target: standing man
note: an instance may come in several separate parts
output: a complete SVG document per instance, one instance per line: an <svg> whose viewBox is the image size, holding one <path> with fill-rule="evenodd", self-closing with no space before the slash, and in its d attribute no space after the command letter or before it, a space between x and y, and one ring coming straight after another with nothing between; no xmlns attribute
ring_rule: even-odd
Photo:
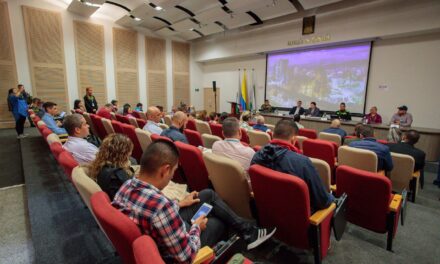
<svg viewBox="0 0 440 264"><path fill-rule="evenodd" d="M9 91L8 99L7 99L10 104L13 115L16 122L16 126L15 127L17 134L17 138L19 139L23 138L27 136L27 134L24 134L24 124L28 115L27 111L28 107L26 100L23 94L24 90L24 87L19 85L18 88L14 88Z"/></svg>
<svg viewBox="0 0 440 264"><path fill-rule="evenodd" d="M96 113L98 109L98 105L96 100L94 96L93 95L93 88L91 87L87 87L86 90L86 94L83 99L84 99L84 103L87 111L89 113Z"/></svg>
<svg viewBox="0 0 440 264"><path fill-rule="evenodd" d="M401 105L403 106L398 107L398 112L393 115L391 119L391 124L396 124L402 127L410 127L413 121L413 118L411 114L409 113L407 113L408 107L405 105Z"/></svg>
<svg viewBox="0 0 440 264"><path fill-rule="evenodd" d="M292 108L289 113L289 115L303 115L305 113L305 109L302 106L302 101L300 100L298 101L297 102L297 106L292 107Z"/></svg>
<svg viewBox="0 0 440 264"><path fill-rule="evenodd" d="M351 119L351 115L349 111L346 111L346 104L343 102L341 102L340 104L340 108L337 112L336 110L336 114L340 120L350 121Z"/></svg>

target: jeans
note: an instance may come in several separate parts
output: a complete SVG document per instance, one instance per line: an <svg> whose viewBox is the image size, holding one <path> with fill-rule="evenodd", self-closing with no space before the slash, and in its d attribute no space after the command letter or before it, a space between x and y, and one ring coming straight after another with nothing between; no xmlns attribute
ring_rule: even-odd
<svg viewBox="0 0 440 264"><path fill-rule="evenodd" d="M25 121L26 121L26 117L20 115L18 119L16 119L16 124L15 128L18 135L19 135L23 134Z"/></svg>
<svg viewBox="0 0 440 264"><path fill-rule="evenodd" d="M204 202L213 206L213 208L208 216L208 221L206 229L201 232L201 243L202 247L206 245L211 246L215 245L225 234L227 227L231 227L235 231L242 235L249 233L252 227L251 223L240 217L234 212L225 203L212 189L206 189L199 192L198 198L200 199L200 203L187 207L182 208L178 211L185 224L188 231L191 226L191 219Z"/></svg>

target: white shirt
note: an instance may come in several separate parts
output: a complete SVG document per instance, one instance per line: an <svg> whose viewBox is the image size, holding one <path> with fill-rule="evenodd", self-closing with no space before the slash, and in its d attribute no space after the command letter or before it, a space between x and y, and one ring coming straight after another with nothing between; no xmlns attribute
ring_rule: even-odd
<svg viewBox="0 0 440 264"><path fill-rule="evenodd" d="M99 149L94 145L90 143L86 140L82 138L69 136L67 141L63 146L64 149L71 153L75 160L81 165L83 165L89 163L94 160Z"/></svg>
<svg viewBox="0 0 440 264"><path fill-rule="evenodd" d="M212 153L228 157L239 162L242 166L245 171L247 172L250 166L250 163L255 153L255 151L250 147L245 146L237 139L226 139L222 141L217 141L213 144L212 149Z"/></svg>
<svg viewBox="0 0 440 264"><path fill-rule="evenodd" d="M146 124L143 128L143 130L145 130L153 134L161 135L161 134L163 130L158 124L153 121L149 120L148 120Z"/></svg>

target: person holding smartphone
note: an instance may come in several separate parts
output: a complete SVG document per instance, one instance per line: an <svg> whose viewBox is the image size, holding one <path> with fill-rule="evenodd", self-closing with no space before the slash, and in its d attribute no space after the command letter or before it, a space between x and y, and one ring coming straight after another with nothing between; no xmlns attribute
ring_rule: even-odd
<svg viewBox="0 0 440 264"><path fill-rule="evenodd" d="M170 200L160 191L168 185L178 165L179 155L178 149L172 142L160 140L151 144L144 152L140 162L140 172L138 177L126 181L117 192L113 201L113 206L125 214L136 223L143 233L150 235L155 241L163 259L168 263L191 263L200 248L207 245L212 246L221 240L227 228L231 228L239 234L246 241L248 249L255 248L271 237L275 232L276 228L264 229L258 228L249 222L236 215L212 189L206 189L199 192L194 191L179 202ZM205 203L213 207L208 216L202 213L200 217L191 220L198 211Z"/></svg>

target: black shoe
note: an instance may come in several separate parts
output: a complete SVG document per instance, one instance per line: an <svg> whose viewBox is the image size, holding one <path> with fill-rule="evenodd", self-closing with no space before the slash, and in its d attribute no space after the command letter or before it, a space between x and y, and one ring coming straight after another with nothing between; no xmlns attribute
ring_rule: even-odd
<svg viewBox="0 0 440 264"><path fill-rule="evenodd" d="M249 237L245 239L248 244L247 246L247 250L250 250L257 247L261 244L267 240L275 233L276 229L275 227L271 228L257 228L253 229L252 233Z"/></svg>

